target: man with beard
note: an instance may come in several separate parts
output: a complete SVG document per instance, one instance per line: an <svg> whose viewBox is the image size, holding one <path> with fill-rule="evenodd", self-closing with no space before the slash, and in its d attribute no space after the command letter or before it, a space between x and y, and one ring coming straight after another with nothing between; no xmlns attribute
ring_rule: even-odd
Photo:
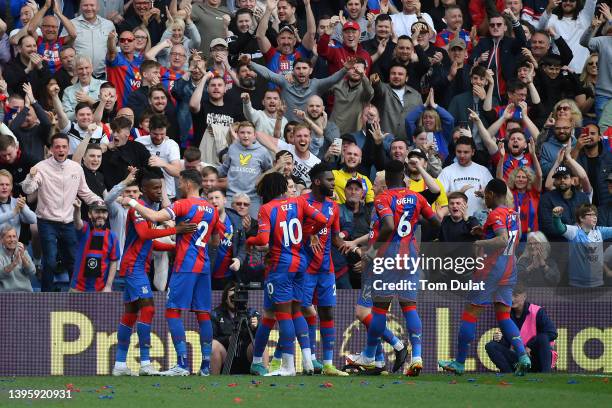
<svg viewBox="0 0 612 408"><path fill-rule="evenodd" d="M485 130L483 126L479 126L481 130L480 134L491 158L494 168L497 168L499 161L503 161L502 168L502 174L497 176L507 182L510 173L515 169L521 167L528 167L535 172L534 159L533 154L529 149L530 144L534 149L536 144L528 140L523 130L519 128L509 130L505 140L507 144L507 154L503 157L496 140Z"/></svg>
<svg viewBox="0 0 612 408"><path fill-rule="evenodd" d="M288 150L293 156L294 162L293 175L305 181L307 189L310 185L310 179L308 175L313 166L320 163L320 159L310 152L311 136L311 130L307 125L299 124L294 127L293 134L293 144L289 144L284 141L263 133L256 133L257 139L262 145L276 154L279 150Z"/></svg>
<svg viewBox="0 0 612 408"><path fill-rule="evenodd" d="M102 202L91 205L88 211L89 221L84 222L81 218L81 202L77 199L74 203L74 226L77 232L78 245L77 250L78 257L74 265L74 270L70 286L70 292L111 292L113 283L117 269L117 263L120 257L119 243L116 234L107 227L108 213L107 205Z"/></svg>
<svg viewBox="0 0 612 408"><path fill-rule="evenodd" d="M405 35L401 35L398 39L391 58L389 59L377 60L377 68L373 71L379 74L384 82L388 82L390 69L393 65L398 64L405 66L408 72L408 85L415 89L420 89L420 78L427 73L431 65L430 61L425 54L423 49L416 41L416 36L412 37Z"/></svg>
<svg viewBox="0 0 612 408"><path fill-rule="evenodd" d="M129 140L130 136L131 122L125 117L118 117L110 124L112 131L112 141L107 151L103 153L102 158L101 170L104 176L106 188L110 191L113 187L122 181L128 174L128 167L132 167L140 169L148 165L150 154L146 147L141 143L135 141Z"/></svg>
<svg viewBox="0 0 612 408"><path fill-rule="evenodd" d="M373 74L370 79L375 92L374 95L373 104L383 113L381 117L381 127L397 137L407 137L405 124L404 120L408 113L422 104L421 96L418 91L408 85L408 72L407 67L399 63L394 63L391 67L389 73L389 84L382 82L378 74Z"/></svg>
<svg viewBox="0 0 612 408"><path fill-rule="evenodd" d="M325 112L323 100L319 95L313 95L307 99L305 112L299 109L294 110L294 113L305 123L312 129L310 151L318 157L322 159L326 150L340 134L338 127L333 121L329 120Z"/></svg>
<svg viewBox="0 0 612 408"><path fill-rule="evenodd" d="M239 102L233 102L228 99L226 92L226 85L224 79L209 71L205 74L203 79L199 82L192 95L189 104L194 125L194 136L193 145L201 148L203 155L203 162L218 164L219 162L218 154L228 145L225 139L221 140L222 136L213 130L216 127L230 127L233 123L238 122L243 120L242 106ZM207 88L207 94L203 97L205 85Z"/></svg>
<svg viewBox="0 0 612 408"><path fill-rule="evenodd" d="M358 168L361 163L362 157L362 150L355 144L348 144L343 153L344 162L340 170L331 170L335 180L335 192L337 196L337 200L338 204L343 204L345 201L345 188L349 180L353 180L355 179L361 182L364 194L362 198L364 199L366 203L370 203L374 201L374 193L372 183L368 177L358 172Z"/></svg>
<svg viewBox="0 0 612 408"><path fill-rule="evenodd" d="M483 189L492 178L491 174L487 168L472 161L476 149L473 139L467 136L460 136L455 143L455 152L456 162L444 168L439 175L439 179L447 194L456 191L463 191L468 197L468 206L467 215L473 215L475 211L486 210L485 205L481 199Z"/></svg>
<svg viewBox="0 0 612 408"><path fill-rule="evenodd" d="M76 52L74 48L70 46L64 46L59 52L59 56L61 63L61 68L58 69L52 78L56 80L60 88L60 100L63 96L63 93L65 89L73 84L77 79L75 69L75 62Z"/></svg>
<svg viewBox="0 0 612 408"><path fill-rule="evenodd" d="M51 137L51 148L52 156L31 168L29 174L22 183L23 192L28 195L38 191L38 203L36 211L43 254L43 270L41 291L51 291L53 287L53 280L57 264L58 246L62 248L63 266L69 271L73 270L76 245L76 233L73 223L73 211L72 204L78 195L88 204L104 201L89 189L86 183L82 167L78 164L68 159L69 149L69 138L65 134L57 133Z"/></svg>
<svg viewBox="0 0 612 408"><path fill-rule="evenodd" d="M612 170L612 154L607 146L603 144L598 125L592 124L588 124L583 129L582 133L579 137L572 151L572 155L576 160L586 171L591 185L593 189L592 204L598 207L609 203L611 195L608 190L608 175Z"/></svg>
<svg viewBox="0 0 612 408"><path fill-rule="evenodd" d="M542 170L544 175L548 175L554 164L560 150L564 147L570 148L575 144L575 140L571 137L573 129L572 124L568 119L560 118L554 123L554 137L550 138L541 145L540 154Z"/></svg>
<svg viewBox="0 0 612 408"><path fill-rule="evenodd" d="M301 252L307 261L303 279L302 313L308 325L308 329L313 366L316 359L314 355L314 347L316 343L316 324L317 310L320 318L320 331L322 346L323 361L322 374L334 376L348 376L348 374L335 368L333 364L333 355L336 334L334 324L333 309L336 305L336 289L334 267L331 256L331 245L337 248L344 254L355 249L339 237L340 230L339 217L340 211L337 203L330 199L335 191L335 177L325 164L319 163L312 168L309 174L312 182L310 195L305 196L305 200L327 218L326 226L309 240L305 240ZM308 230L314 223L307 219L303 229ZM316 291L317 309L313 306L313 299ZM294 315L294 321L297 327L299 322Z"/></svg>
<svg viewBox="0 0 612 408"><path fill-rule="evenodd" d="M309 0L305 1L307 20L307 31L302 37L302 42L296 47L298 36L297 29L293 25L295 20L292 13L282 16L285 18L292 18L294 21L283 21L279 26L278 31L278 35L276 39L277 47L273 47L266 35L268 26L265 22L269 21L273 11L278 7L280 19L281 13L281 8L278 0L267 0L265 12L260 21L264 22L259 24L256 32L256 36L260 49L264 56L268 69L273 72L282 75L290 74L293 70L296 61L303 58L311 58L312 54L312 50L315 44L316 23L311 9ZM285 12L291 8L283 7L283 14L288 14ZM289 4L288 0L283 0L283 3Z"/></svg>
<svg viewBox="0 0 612 408"><path fill-rule="evenodd" d="M248 65L241 61L239 61L236 70L236 75L238 79L238 83L234 83L232 87L227 92L228 99L234 103L239 103L243 93L248 93L251 98L254 109L262 110L263 106L262 102L265 93L268 89L266 81L256 74Z"/></svg>
<svg viewBox="0 0 612 408"><path fill-rule="evenodd" d="M347 72L355 63L354 59L345 60L343 68L327 78L321 79L311 79L312 69L311 61L307 59L299 59L295 60L291 73L293 77L291 81L284 76L276 73L265 67L251 62L247 55L240 58L245 63L250 63L250 67L259 75L280 87L282 100L286 103L287 120L299 120L293 109L302 109L309 97L313 95L322 95L330 89L333 85L341 80Z"/></svg>
<svg viewBox="0 0 612 408"><path fill-rule="evenodd" d="M360 27L358 22L345 22L342 28L342 42L340 47L329 47L330 36L332 28L328 27L317 43L317 51L319 56L324 58L328 61L329 73L330 75L340 70L348 59L353 58L361 58L365 63L365 71L368 76L372 66L373 57L359 44L359 33ZM386 46L386 42L379 44L381 49L376 52L375 56L376 60L383 53Z"/></svg>

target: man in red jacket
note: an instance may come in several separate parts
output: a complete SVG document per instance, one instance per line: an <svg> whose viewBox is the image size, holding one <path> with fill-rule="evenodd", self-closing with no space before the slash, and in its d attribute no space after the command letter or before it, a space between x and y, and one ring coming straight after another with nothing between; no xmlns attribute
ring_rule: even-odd
<svg viewBox="0 0 612 408"><path fill-rule="evenodd" d="M348 59L360 57L366 62L366 75L368 78L372 64L372 58L368 52L359 44L360 32L360 27L358 23L354 21L347 21L343 26L343 40L342 47L336 48L329 47L330 36L336 27L326 27L325 32L320 38L317 44L318 55L326 59L328 63L329 71L330 75L340 70Z"/></svg>

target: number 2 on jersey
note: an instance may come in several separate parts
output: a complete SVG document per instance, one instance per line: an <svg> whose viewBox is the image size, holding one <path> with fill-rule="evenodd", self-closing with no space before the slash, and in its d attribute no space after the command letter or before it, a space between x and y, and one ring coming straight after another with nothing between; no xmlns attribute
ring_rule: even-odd
<svg viewBox="0 0 612 408"><path fill-rule="evenodd" d="M202 242L206 235L208 231L209 225L207 221L202 221L197 225L197 229L195 233L195 234L199 234L199 236L195 243L195 245L201 247L205 247L206 243Z"/></svg>

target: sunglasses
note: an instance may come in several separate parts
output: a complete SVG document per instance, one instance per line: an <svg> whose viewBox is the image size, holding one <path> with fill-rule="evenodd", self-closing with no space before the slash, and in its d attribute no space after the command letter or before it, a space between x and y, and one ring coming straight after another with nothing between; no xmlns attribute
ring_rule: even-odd
<svg viewBox="0 0 612 408"><path fill-rule="evenodd" d="M556 111L568 111L572 109L568 106L558 106L556 109Z"/></svg>
<svg viewBox="0 0 612 408"><path fill-rule="evenodd" d="M234 202L234 205L242 207L246 207L250 206L250 203L244 202Z"/></svg>
<svg viewBox="0 0 612 408"><path fill-rule="evenodd" d="M119 41L121 43L130 43L134 41L134 39L132 38L120 38Z"/></svg>
<svg viewBox="0 0 612 408"><path fill-rule="evenodd" d="M502 27L504 23L490 23L489 26L492 27Z"/></svg>
<svg viewBox="0 0 612 408"><path fill-rule="evenodd" d="M148 39L148 37L144 35L140 35L142 36L135 36L135 39L140 40L144 40Z"/></svg>
<svg viewBox="0 0 612 408"><path fill-rule="evenodd" d="M597 62L595 61L590 61L592 62L588 62L587 65L590 66L596 66L597 64Z"/></svg>

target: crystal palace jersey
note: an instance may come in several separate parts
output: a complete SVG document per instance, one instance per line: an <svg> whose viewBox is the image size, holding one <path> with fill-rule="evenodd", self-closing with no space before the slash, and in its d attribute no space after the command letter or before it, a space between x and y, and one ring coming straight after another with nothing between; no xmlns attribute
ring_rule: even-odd
<svg viewBox="0 0 612 408"><path fill-rule="evenodd" d="M402 254L411 254L414 249L414 230L421 214L427 219L433 218L435 214L423 196L404 187L389 189L378 195L375 199L375 211L380 221L379 232L382 227L384 217L393 217L395 229L389 241L378 252L378 256L391 255L395 256L398 252ZM388 251L392 251L394 254L384 254Z"/></svg>
<svg viewBox="0 0 612 408"><path fill-rule="evenodd" d="M177 224L182 222L193 223L197 224L197 231L190 233L176 235L176 256L172 272L175 273L183 272L204 273L210 273L210 268L208 255L206 246L209 241L218 221L218 212L208 201L202 198L192 197L175 201L171 206L166 209Z"/></svg>
<svg viewBox="0 0 612 408"><path fill-rule="evenodd" d="M485 239L494 239L498 230L506 230L508 234L508 242L504 248L497 249L492 253L487 253L484 264L484 268L475 270L474 278L485 281L490 284L495 284L501 286L513 285L516 281L515 250L519 243L520 225L519 215L512 209L505 207L498 207L490 212L483 227Z"/></svg>
<svg viewBox="0 0 612 408"><path fill-rule="evenodd" d="M309 240L306 240L301 250L306 256L307 261L306 272L311 274L324 273L334 273L334 268L331 257L332 235L340 233L339 212L339 208L337 204L328 198L323 202L316 201L312 194L308 194L304 199L327 218L327 222L323 229L319 230L318 237L323 250L315 253L310 246ZM306 230L312 229L314 222L309 219L305 222Z"/></svg>

